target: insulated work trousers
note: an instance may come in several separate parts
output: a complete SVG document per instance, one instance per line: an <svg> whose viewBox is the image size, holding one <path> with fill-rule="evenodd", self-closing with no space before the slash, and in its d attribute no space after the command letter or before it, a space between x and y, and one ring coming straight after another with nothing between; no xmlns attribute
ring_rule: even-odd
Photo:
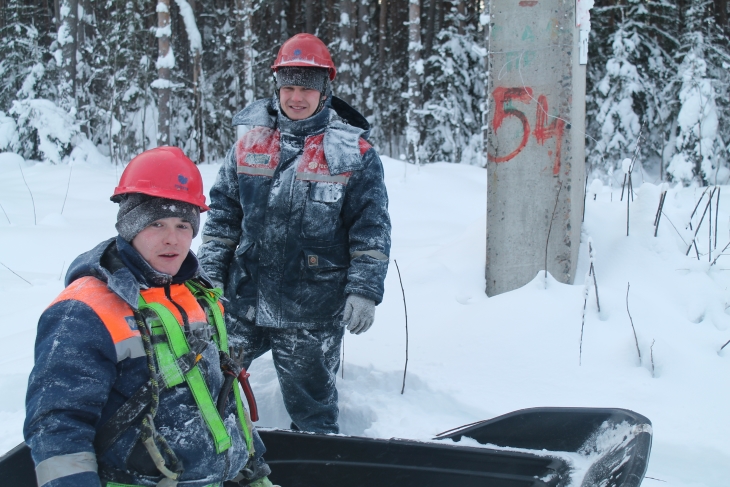
<svg viewBox="0 0 730 487"><path fill-rule="evenodd" d="M243 367L248 368L253 360L271 350L281 389L285 406L292 420L292 428L317 433L339 433L338 417L339 411L336 384L336 375L340 365L340 355L344 328L306 330L308 329L286 328L282 329L257 326L240 321L236 326L236 345L242 347L245 352Z"/></svg>

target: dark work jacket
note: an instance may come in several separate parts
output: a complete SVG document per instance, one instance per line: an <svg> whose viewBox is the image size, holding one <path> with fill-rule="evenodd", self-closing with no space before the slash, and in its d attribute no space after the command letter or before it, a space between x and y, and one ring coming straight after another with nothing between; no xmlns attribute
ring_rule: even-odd
<svg viewBox="0 0 730 487"><path fill-rule="evenodd" d="M139 440L140 424L131 426L108 451L97 456L93 445L97 427L105 423L149 377L147 361L139 334L125 341L116 343L99 315L87 304L91 299L64 299L63 295L45 310L39 321L35 350L35 364L29 379L26 401L25 439L31 449L37 473L49 472L48 466L62 466L51 473L56 478L44 484L48 487L100 487L100 479L152 486L162 478ZM235 401L231 393L223 420L232 440L232 447L217 455L212 438L187 384L183 383L175 387L161 390L158 411L154 421L157 430L163 434L184 466L180 486L200 487L233 478L249 461L249 452L235 413ZM201 272L195 255L191 252L174 278L154 270L129 243L119 237L104 242L76 259L68 270L66 286L85 278L100 295L117 295L126 318L137 306L140 289L169 286L194 279L210 288L210 282ZM223 382L217 347L211 342L199 363L213 398L217 398ZM265 448L254 430L255 462L264 476L269 472L261 457ZM134 320L126 319L131 329L136 330Z"/></svg>
<svg viewBox="0 0 730 487"><path fill-rule="evenodd" d="M224 284L227 311L248 322L267 327L324 328L340 326L347 294L357 294L381 303L390 249L390 221L382 164L377 153L366 140L370 124L361 115L338 98L331 96L321 113L300 121L292 121L279 112L277 99L258 100L235 116L232 123L251 127L231 149L211 190L211 207L203 232L203 243L198 252L202 266L211 278Z"/></svg>

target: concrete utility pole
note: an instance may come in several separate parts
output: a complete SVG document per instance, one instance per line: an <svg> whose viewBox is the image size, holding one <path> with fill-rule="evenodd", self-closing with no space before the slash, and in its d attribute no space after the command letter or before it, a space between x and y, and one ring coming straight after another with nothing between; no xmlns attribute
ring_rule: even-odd
<svg viewBox="0 0 730 487"><path fill-rule="evenodd" d="M488 166L486 293L491 296L519 288L533 279L547 265L547 270L560 282L573 283L579 250L585 173L585 65L580 64L580 34L576 22L576 0L490 0L489 99L490 109L487 143Z"/></svg>

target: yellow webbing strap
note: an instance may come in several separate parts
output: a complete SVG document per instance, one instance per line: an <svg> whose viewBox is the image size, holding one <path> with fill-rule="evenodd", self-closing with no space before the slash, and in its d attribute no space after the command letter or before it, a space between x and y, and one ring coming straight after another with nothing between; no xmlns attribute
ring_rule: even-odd
<svg viewBox="0 0 730 487"><path fill-rule="evenodd" d="M154 312L159 318L168 340L167 343L162 343L155 346L155 352L167 386L171 388L182 373L177 365L170 364L191 351L181 326L177 319L170 310L160 303L143 303L144 300L140 297L140 310L149 310ZM211 432L216 448L216 453L221 453L230 448L232 442L199 368L196 364L184 375L193 396L206 424ZM164 375L167 369L171 373L170 377Z"/></svg>
<svg viewBox="0 0 730 487"><path fill-rule="evenodd" d="M213 324L217 332L216 342L220 350L228 352L227 332L223 315L218 305L218 301L222 295L220 289L209 289L194 281L188 281L184 284L191 292L196 299L202 299L207 304L206 309L209 323ZM243 405L240 393L240 389L237 378L233 388L235 398L238 417L247 445L250 456L253 456L255 451L251 432L253 428L252 424Z"/></svg>

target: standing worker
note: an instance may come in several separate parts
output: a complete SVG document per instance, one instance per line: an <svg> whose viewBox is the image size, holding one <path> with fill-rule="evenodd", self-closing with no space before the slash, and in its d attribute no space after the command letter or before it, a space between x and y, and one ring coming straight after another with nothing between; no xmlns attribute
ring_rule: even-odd
<svg viewBox="0 0 730 487"><path fill-rule="evenodd" d="M218 292L202 272L190 246L200 224L200 212L207 210L200 172L179 148L162 147L139 154L126 168L111 199L119 204L116 227L119 234L78 257L69 268L65 289L40 317L35 348L35 364L29 379L24 434L36 466L39 487L95 487L174 486L185 487L272 486L267 477L270 471L262 457L265 450L244 409L235 377L245 378L240 367L228 354L227 336Z"/></svg>
<svg viewBox="0 0 730 487"><path fill-rule="evenodd" d="M298 34L284 42L272 67L277 85L274 97L254 102L234 117L233 124L253 127L234 144L211 191L211 209L203 233L203 243L199 251L202 267L226 292L230 342L244 352L243 366L247 368L254 359L271 350L292 429L323 433L339 433L336 379L344 327L356 335L366 331L373 323L375 306L381 302L390 249L390 222L382 164L376 151L366 140L370 127L366 119L346 103L331 95L330 83L337 72L324 42L311 34Z"/></svg>

